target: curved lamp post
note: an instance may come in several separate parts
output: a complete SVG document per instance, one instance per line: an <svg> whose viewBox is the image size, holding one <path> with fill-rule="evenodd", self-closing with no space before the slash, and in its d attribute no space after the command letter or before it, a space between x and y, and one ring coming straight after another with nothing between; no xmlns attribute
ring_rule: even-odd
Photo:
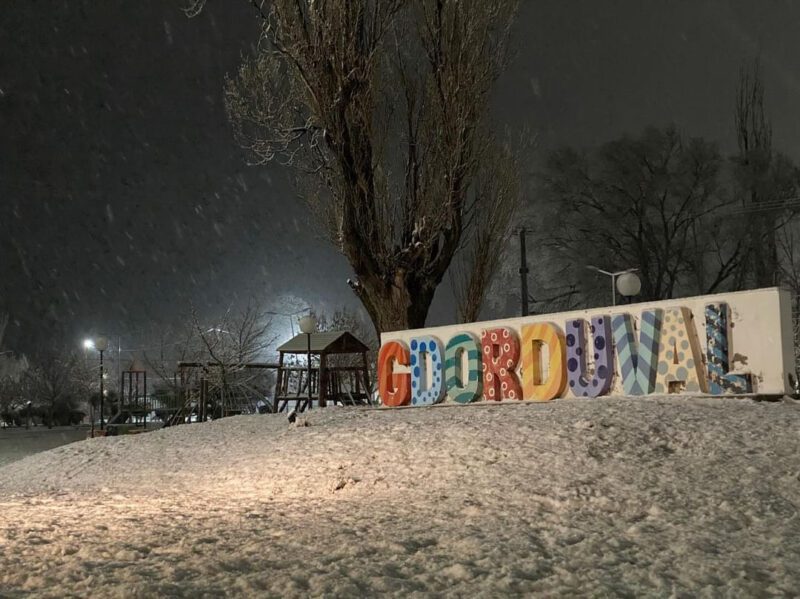
<svg viewBox="0 0 800 599"><path fill-rule="evenodd" d="M641 282L638 276L634 273L640 269L633 268L615 272L610 272L588 264L586 268L611 277L612 297L612 306L616 306L616 293L618 290L622 296L629 298L638 294L641 288Z"/></svg>
<svg viewBox="0 0 800 599"><path fill-rule="evenodd" d="M312 406L311 389L311 347L310 338L312 333L316 331L317 325L317 319L312 315L308 315L300 318L298 322L299 327L302 333L306 334L307 338L307 382L308 386L309 408L310 410Z"/></svg>

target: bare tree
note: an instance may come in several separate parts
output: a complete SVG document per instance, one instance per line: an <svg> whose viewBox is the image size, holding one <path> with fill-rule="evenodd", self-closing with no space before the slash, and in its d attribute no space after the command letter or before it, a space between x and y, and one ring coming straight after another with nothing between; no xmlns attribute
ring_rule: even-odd
<svg viewBox="0 0 800 599"><path fill-rule="evenodd" d="M379 345L379 341L375 335L375 330L370 328L368 320L364 318L357 312L346 307L335 309L332 313L321 312L313 314L317 321L317 327L320 332L339 331L345 331L349 332L372 349L377 349Z"/></svg>
<svg viewBox="0 0 800 599"><path fill-rule="evenodd" d="M795 372L800 374L800 224L796 219L777 231L776 239L778 252L778 260L781 270L781 285L790 290L792 298L792 314L795 356Z"/></svg>
<svg viewBox="0 0 800 599"><path fill-rule="evenodd" d="M196 335L195 328L192 322L188 322L183 325L160 328L151 336L151 340L147 347L142 351L141 356L148 368L157 378L157 383L173 398L177 399L180 395L181 383L178 377L178 364L182 362L194 362L200 359L200 349Z"/></svg>
<svg viewBox="0 0 800 599"><path fill-rule="evenodd" d="M583 266L590 264L612 268L638 267L642 283L642 300L669 299L679 290L711 292L731 282L744 254L741 243L727 234L707 235L709 230L718 231L732 222L722 210L731 205L720 185L721 158L715 146L700 139L684 140L673 127L662 130L649 129L639 138L623 138L605 144L593 153L581 153L569 148L550 153L541 180L541 191L549 208L538 229L548 245L562 260L577 266L578 270L559 276L563 284L567 278L587 290L592 279ZM697 277L698 263L704 266L702 282Z"/></svg>
<svg viewBox="0 0 800 599"><path fill-rule="evenodd" d="M198 392L201 385L207 385L208 398L213 411L221 416L235 410L252 410L258 400L269 393L271 374L265 370L250 367L253 363L265 361L269 350L274 343L276 337L271 333L272 318L257 301L252 300L240 310L230 308L220 317L212 319L202 318L193 307L184 324L158 333L150 346L142 352L142 358L158 380L159 394L175 403L185 401L181 394L188 389ZM182 363L184 378L179 376Z"/></svg>
<svg viewBox="0 0 800 599"><path fill-rule="evenodd" d="M74 408L76 404L76 394L79 390L75 383L75 370L79 361L76 353L63 349L46 349L39 352L32 360L33 366L26 372L27 386L31 395L31 401L41 409L44 414L47 426L52 428L56 410L63 408L70 409Z"/></svg>
<svg viewBox="0 0 800 599"><path fill-rule="evenodd" d="M270 383L270 374L264 370L251 367L254 363L265 360L269 348L274 344L275 336L271 334L271 317L254 300L239 311L230 309L220 317L211 321L201 319L193 308L190 322L182 336L172 343L172 353L160 353L159 359L149 358L149 363L157 365L156 370L169 388L173 388L176 382L171 381L165 355L180 356L180 361L193 364L192 368L197 380L188 381L189 385L199 383L201 378L208 386L208 399L217 414L223 415L233 411L252 411L258 399L262 399L268 394ZM170 364L173 369L177 367L177 361Z"/></svg>
<svg viewBox="0 0 800 599"><path fill-rule="evenodd" d="M296 168L307 198L330 240L348 259L356 275L349 283L366 308L377 331L423 326L433 295L464 240L473 234L471 208L478 196L497 194L491 188L502 183L503 176L486 167L488 157L496 150L487 125L489 92L505 61L507 40L517 0L275 0L267 5L255 3L255 14L263 20L262 35L255 55L245 60L236 76L226 82L226 106L238 140L256 165L276 160ZM188 8L199 9L204 2L195 2Z"/></svg>
<svg viewBox="0 0 800 599"><path fill-rule="evenodd" d="M451 283L456 299L458 321L464 323L477 321L496 272L504 254L504 250L511 234L512 219L516 213L520 200L518 166L512 154L505 148L485 160L492 172L487 180L478 179L475 203L472 212L475 233L461 253L461 258L454 260L450 270Z"/></svg>
<svg viewBox="0 0 800 599"><path fill-rule="evenodd" d="M9 314L0 312L0 415L0 419L8 418L12 411L20 409L28 395L26 390L27 388L26 373L29 367L28 359L24 356L17 356L13 351L3 350L4 335L9 321Z"/></svg>
<svg viewBox="0 0 800 599"><path fill-rule="evenodd" d="M209 328L199 322L195 314L194 321L195 331L200 343L201 357L205 358L206 375L212 395L218 397L222 414L234 406L247 405L249 410L255 407L256 398L263 398L267 391L263 383L263 373L252 369L248 369L247 365L263 357L267 349L275 340L268 335L271 321L254 303L250 303L247 307L237 313L228 312Z"/></svg>
<svg viewBox="0 0 800 599"><path fill-rule="evenodd" d="M12 412L21 408L30 395L27 390L28 382L26 375L29 368L29 364L26 356L18 357L9 353L0 353L0 414L8 415Z"/></svg>
<svg viewBox="0 0 800 599"><path fill-rule="evenodd" d="M739 272L739 288L751 285L758 287L771 286L779 283L781 272L777 233L795 214L795 210L785 206L788 201L798 199L798 171L786 157L774 151L772 145L772 128L765 109L765 90L760 70L760 64L757 59L750 70L742 66L736 94L735 119L738 147L738 153L733 159L738 200L747 216L746 241L747 267Z"/></svg>
<svg viewBox="0 0 800 599"><path fill-rule="evenodd" d="M9 316L8 313L2 313L0 316L0 350L3 346L3 342L5 334L9 320Z"/></svg>

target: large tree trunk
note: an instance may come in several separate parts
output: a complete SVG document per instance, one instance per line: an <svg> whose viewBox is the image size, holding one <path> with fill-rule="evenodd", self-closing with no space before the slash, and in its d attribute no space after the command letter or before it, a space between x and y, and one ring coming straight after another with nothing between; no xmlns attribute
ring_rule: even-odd
<svg viewBox="0 0 800 599"><path fill-rule="evenodd" d="M353 287L368 312L379 340L381 332L420 328L424 327L427 314L438 282L430 280L424 280L402 269L395 272L394 278L388 282L378 276L367 274Z"/></svg>

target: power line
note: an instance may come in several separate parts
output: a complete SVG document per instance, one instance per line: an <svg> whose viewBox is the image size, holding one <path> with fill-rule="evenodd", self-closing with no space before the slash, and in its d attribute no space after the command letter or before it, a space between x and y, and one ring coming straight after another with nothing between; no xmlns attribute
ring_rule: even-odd
<svg viewBox="0 0 800 599"><path fill-rule="evenodd" d="M800 197L773 200L762 202L732 210L727 214L735 215L739 215L767 211L800 208Z"/></svg>

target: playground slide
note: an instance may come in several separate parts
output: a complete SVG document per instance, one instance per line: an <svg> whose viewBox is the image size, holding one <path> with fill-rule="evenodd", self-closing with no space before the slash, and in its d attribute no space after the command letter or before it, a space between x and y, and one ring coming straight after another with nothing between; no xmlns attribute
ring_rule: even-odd
<svg viewBox="0 0 800 599"><path fill-rule="evenodd" d="M124 410L119 412L113 416L107 421L106 425L117 425L126 423L130 417L130 411Z"/></svg>

